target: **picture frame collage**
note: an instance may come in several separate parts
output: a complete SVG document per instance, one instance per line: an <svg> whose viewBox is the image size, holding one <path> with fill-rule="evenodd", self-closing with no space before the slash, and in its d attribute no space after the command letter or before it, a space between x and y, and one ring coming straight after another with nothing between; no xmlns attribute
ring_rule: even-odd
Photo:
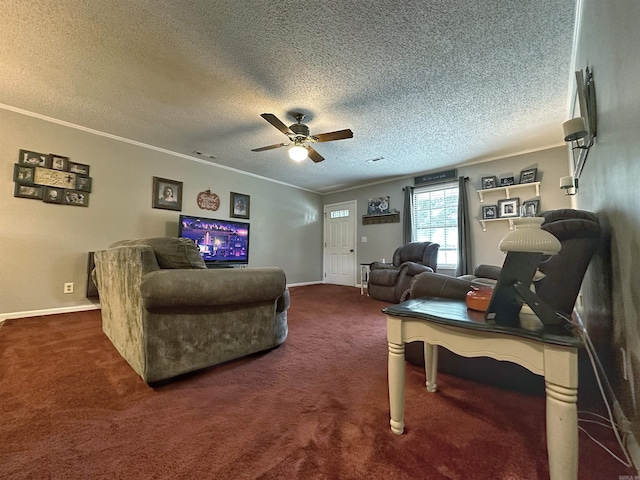
<svg viewBox="0 0 640 480"><path fill-rule="evenodd" d="M28 150L20 149L18 161L14 166L13 178L14 182L14 197L40 200L46 203L75 206L88 207L90 194L92 190L92 179L89 165L70 161L69 157L51 153L47 154Z"/></svg>
<svg viewBox="0 0 640 480"><path fill-rule="evenodd" d="M178 211L182 211L183 201L183 182L181 181L153 176L152 208ZM250 219L250 195L234 192L230 192L230 208L229 217L235 218ZM220 205L220 198L209 190L199 193L196 202L199 208L215 211ZM206 195L206 201L202 200Z"/></svg>
<svg viewBox="0 0 640 480"><path fill-rule="evenodd" d="M485 176L481 178L481 190L487 190L497 188L501 188L516 185L514 176L501 177L499 181L497 176ZM537 168L533 167L522 170L520 173L518 185L521 184L533 183L537 181Z"/></svg>
<svg viewBox="0 0 640 480"><path fill-rule="evenodd" d="M520 203L520 198L500 199L496 205L482 205L482 220L490 220L504 218L523 217L525 216L530 217L537 216L540 210L540 199L531 199Z"/></svg>
<svg viewBox="0 0 640 480"><path fill-rule="evenodd" d="M499 199L496 205L483 205L481 208L481 216L482 220L488 220L517 217L522 216L537 216L540 208L540 199L533 199L524 201L521 206L520 197L516 198ZM502 177L499 182L497 176L486 176L481 178L481 190L487 190L497 188L503 188L511 186L537 182L537 167L524 169L520 172L519 181L516 185L514 176Z"/></svg>

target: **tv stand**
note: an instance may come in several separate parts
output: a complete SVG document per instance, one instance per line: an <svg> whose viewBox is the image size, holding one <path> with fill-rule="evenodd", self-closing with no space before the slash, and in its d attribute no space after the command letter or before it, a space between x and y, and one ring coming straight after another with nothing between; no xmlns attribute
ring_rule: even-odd
<svg viewBox="0 0 640 480"><path fill-rule="evenodd" d="M210 269L214 269L233 268L241 268L241 266L240 265L220 264L207 264L207 268Z"/></svg>

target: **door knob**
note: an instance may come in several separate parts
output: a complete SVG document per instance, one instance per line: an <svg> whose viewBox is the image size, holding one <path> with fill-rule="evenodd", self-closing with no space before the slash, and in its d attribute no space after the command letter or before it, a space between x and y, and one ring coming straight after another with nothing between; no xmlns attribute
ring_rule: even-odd
<svg viewBox="0 0 640 480"><path fill-rule="evenodd" d="M354 251L354 249L350 249L350 252L353 253Z"/></svg>

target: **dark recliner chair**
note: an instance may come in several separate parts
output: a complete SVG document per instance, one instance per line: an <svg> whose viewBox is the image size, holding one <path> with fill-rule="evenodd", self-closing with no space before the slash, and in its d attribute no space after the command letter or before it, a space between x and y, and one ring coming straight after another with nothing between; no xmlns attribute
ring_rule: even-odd
<svg viewBox="0 0 640 480"><path fill-rule="evenodd" d="M555 310L570 316L575 305L585 273L593 256L601 244L602 231L596 215L591 212L569 209L560 209L546 212L541 215L545 220L541 228L555 235L561 242L561 251L540 264L539 269L545 277L535 282L536 294ZM438 366L440 371L491 384L531 392L531 386L538 392L542 386L540 378L516 365L506 363L487 358L462 358L444 349L440 349ZM473 274L457 278L434 273L424 273L414 278L408 293L409 298L430 297L439 297L464 299L468 291L477 283L491 284L499 275L500 267L480 265ZM407 360L417 365L424 365L423 342L413 342L406 345L405 354Z"/></svg>
<svg viewBox="0 0 640 480"><path fill-rule="evenodd" d="M414 276L426 272L435 272L437 267L437 260L439 244L430 242L411 242L396 249L393 255L392 263L373 262L370 267L370 272L368 284L368 293L372 298L398 304L406 290L408 290Z"/></svg>

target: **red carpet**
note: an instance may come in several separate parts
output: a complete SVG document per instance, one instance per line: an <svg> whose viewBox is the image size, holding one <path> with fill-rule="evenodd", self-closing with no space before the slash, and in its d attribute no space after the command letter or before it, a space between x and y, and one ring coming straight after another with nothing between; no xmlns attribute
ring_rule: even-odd
<svg viewBox="0 0 640 480"><path fill-rule="evenodd" d="M389 429L386 365L386 320L379 310L387 304L359 295L359 289L327 285L292 288L288 340L278 349L186 376L155 390L145 385L120 356L101 332L99 311L10 320L0 326L0 406L0 479L369 479L548 479L543 398L499 389L441 374L438 394L426 393L422 369L407 365L406 434L396 437ZM580 479L613 479L635 473L621 465L580 433ZM599 437L612 438L611 434L595 432Z"/></svg>

